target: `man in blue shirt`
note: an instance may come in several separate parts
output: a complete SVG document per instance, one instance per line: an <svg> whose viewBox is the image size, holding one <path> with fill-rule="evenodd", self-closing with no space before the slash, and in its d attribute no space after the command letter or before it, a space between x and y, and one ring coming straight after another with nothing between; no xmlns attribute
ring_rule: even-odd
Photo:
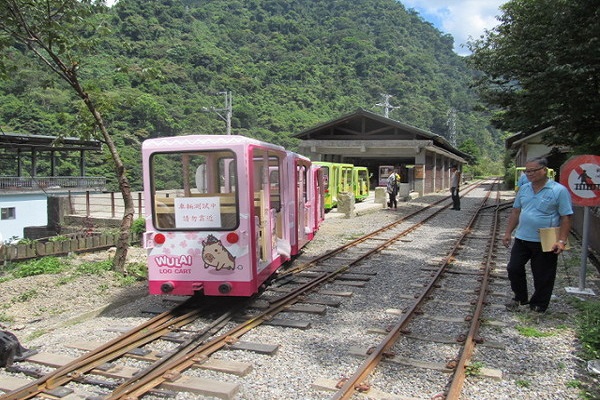
<svg viewBox="0 0 600 400"><path fill-rule="evenodd" d="M570 195L565 187L547 177L547 160L541 157L527 161L524 172L529 180L530 184L523 185L517 193L502 242L506 247L510 246L512 233L516 227L515 238L507 268L508 276L514 296L513 300L506 305L507 309L513 311L518 309L519 305L529 304L531 310L539 312L545 312L550 302L556 275L558 254L565 250L565 245L571 226L571 217L573 213ZM548 252L542 251L539 228L559 227L558 239L552 246L552 250ZM534 294L528 299L528 292L525 265L530 260L534 286Z"/></svg>

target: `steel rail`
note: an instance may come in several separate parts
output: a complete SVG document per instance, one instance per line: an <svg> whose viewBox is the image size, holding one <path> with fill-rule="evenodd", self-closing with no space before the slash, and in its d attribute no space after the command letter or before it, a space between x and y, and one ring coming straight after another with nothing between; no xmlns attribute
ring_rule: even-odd
<svg viewBox="0 0 600 400"><path fill-rule="evenodd" d="M346 272L349 268L375 253L383 250L439 213L450 205L447 205L426 218L392 237L371 250L362 254L351 261L333 271L320 274L311 281L295 289L273 301L268 309L256 316L241 323L227 332L207 342L201 342L191 343L155 365L145 374L140 373L120 386L109 396L104 400L126 400L139 398L165 382L174 380L181 376L181 373L195 364L203 361L218 350L239 340L245 333L267 321L280 312L284 311L308 293L327 281L334 280L336 276ZM331 251L306 264L312 266L368 239L377 234L391 229L406 219L447 200L445 198L413 213L372 233ZM302 268L286 275L296 273L307 268Z"/></svg>
<svg viewBox="0 0 600 400"><path fill-rule="evenodd" d="M336 276L344 272L352 265L389 246L401 237L410 232L449 206L447 205L414 226L404 231L349 263L332 272L324 274L318 278L274 301L270 309L213 340L203 345L196 343L189 343L171 356L157 362L129 381L123 383L106 399L129 398L135 397L135 393L147 393L166 380L173 379L173 371L186 369L224 346L236 340L248 331L268 320L294 303L304 295L327 281L334 280ZM184 303L176 308L157 316L123 335L88 353L29 384L12 392L0 396L0 400L15 400L28 399L42 393L74 380L81 379L83 375L100 365L121 356L134 348L142 346L172 330L190 323L195 320L202 310L196 309L174 318L174 314L181 312L188 303ZM340 247L308 263L302 270L319 262L332 257L350 247L355 246L370 239L377 234L393 228L407 219L423 212L447 200L446 197L408 215L372 233ZM471 189L463 193L471 191L477 185L473 185ZM229 319L228 315L220 318Z"/></svg>
<svg viewBox="0 0 600 400"><path fill-rule="evenodd" d="M429 283L415 300L412 305L405 309L405 314L391 327L390 331L382 341L376 346L370 349L370 354L356 371L343 384L333 396L331 400L344 399L349 399L361 388L366 380L379 363L386 355L402 334L404 329L412 319L433 290L438 281L445 272L454 255L457 251L465 238L470 232L473 225L481 208L483 208L489 197L491 192L487 192L480 206L466 225L460 237L456 240L455 244L448 254L440 263L436 272L432 273L432 278Z"/></svg>
<svg viewBox="0 0 600 400"><path fill-rule="evenodd" d="M275 282L294 274L305 270L321 262L331 258L345 250L358 245L373 238L375 236L383 232L390 230L409 219L426 211L450 199L450 196L447 196L413 212L403 216L397 220L370 233L327 252L322 255L315 258L308 262L293 268L284 271L278 274ZM469 190L463 191L462 197L477 187L477 183L469 186ZM448 208L451 204L451 203L442 208L443 209Z"/></svg>
<svg viewBox="0 0 600 400"><path fill-rule="evenodd" d="M445 396L446 400L459 400L466 377L467 367L474 352L476 343L483 341L478 335L483 311L488 293L489 281L493 263L493 258L497 245L497 240L499 224L499 193L497 190L496 195L496 206L492 220L492 225L490 229L490 245L488 246L483 267L482 284L469 330L453 374L449 387Z"/></svg>
<svg viewBox="0 0 600 400"><path fill-rule="evenodd" d="M196 363L204 361L211 355L225 346L233 344L246 333L252 329L271 319L276 314L283 311L296 302L305 294L327 281L334 279L336 275L343 273L349 267L345 266L335 271L321 274L315 279L298 288L274 303L268 309L240 324L221 335L206 342L194 343L189 346L182 352L175 354L168 360L153 370L151 374L141 376L134 382L125 387L120 388L118 393L108 396L104 400L129 399L138 398L166 381L171 381L179 377L182 372Z"/></svg>
<svg viewBox="0 0 600 400"><path fill-rule="evenodd" d="M147 379L146 377L162 373L160 370L164 365L170 362L175 358L193 351L198 345L198 343L203 343L213 335L229 323L241 306L237 306L235 310L229 310L214 321L208 326L179 345L175 350L158 360L148 367L138 372L131 378L123 382L111 392L110 398L117 398L127 393L143 379Z"/></svg>
<svg viewBox="0 0 600 400"><path fill-rule="evenodd" d="M69 382L79 378L95 368L153 340L178 327L186 325L196 319L202 310L198 308L187 311L186 310L193 302L193 298L171 310L165 312L147 321L139 326L70 362L26 385L13 391L0 396L0 400L22 400L31 398Z"/></svg>

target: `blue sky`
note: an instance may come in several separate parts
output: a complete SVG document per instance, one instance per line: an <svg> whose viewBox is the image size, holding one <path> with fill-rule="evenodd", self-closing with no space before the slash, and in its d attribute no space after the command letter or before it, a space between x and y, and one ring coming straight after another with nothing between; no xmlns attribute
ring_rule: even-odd
<svg viewBox="0 0 600 400"><path fill-rule="evenodd" d="M445 33L451 34L455 40L455 52L461 55L466 55L470 53L466 47L461 47L461 45L466 44L470 37L477 39L483 34L485 29L490 29L498 25L499 21L495 17L501 14L499 7L508 0L398 0L408 9L413 8L426 20L432 23L436 28Z"/></svg>

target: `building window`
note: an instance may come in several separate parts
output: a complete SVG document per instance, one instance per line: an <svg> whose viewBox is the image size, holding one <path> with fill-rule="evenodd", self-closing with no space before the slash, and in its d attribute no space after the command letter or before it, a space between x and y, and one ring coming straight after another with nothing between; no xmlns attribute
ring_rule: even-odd
<svg viewBox="0 0 600 400"><path fill-rule="evenodd" d="M1 208L1 220L12 220L16 219L16 214L15 207L9 207L7 208Z"/></svg>

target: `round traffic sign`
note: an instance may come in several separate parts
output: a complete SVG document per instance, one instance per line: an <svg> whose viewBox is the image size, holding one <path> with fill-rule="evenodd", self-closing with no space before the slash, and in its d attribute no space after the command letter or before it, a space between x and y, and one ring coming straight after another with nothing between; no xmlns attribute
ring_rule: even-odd
<svg viewBox="0 0 600 400"><path fill-rule="evenodd" d="M560 183L566 187L569 191L574 205L585 206L596 206L600 205L600 156L592 155L583 155L570 158L566 163L561 166Z"/></svg>

